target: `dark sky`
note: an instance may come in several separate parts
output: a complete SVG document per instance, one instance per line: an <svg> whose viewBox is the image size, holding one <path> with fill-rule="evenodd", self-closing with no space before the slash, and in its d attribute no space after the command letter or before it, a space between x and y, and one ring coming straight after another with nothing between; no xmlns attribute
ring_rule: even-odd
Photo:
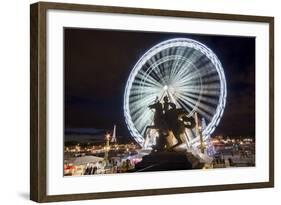
<svg viewBox="0 0 281 205"><path fill-rule="evenodd" d="M209 47L219 58L223 66L227 84L227 101L225 110L223 116L219 125L216 129L214 135L221 134L227 136L255 136L255 38L245 37L236 37L201 35L194 35L170 33L119 31L87 29L81 29L65 28L64 33L64 46L65 64L64 68L65 84L65 128L87 128L112 129L114 124L117 124L118 131L118 135L128 136L130 135L126 126L123 111L123 100L125 85L131 70L140 57L149 49L162 41L178 37L187 37L198 41Z"/></svg>

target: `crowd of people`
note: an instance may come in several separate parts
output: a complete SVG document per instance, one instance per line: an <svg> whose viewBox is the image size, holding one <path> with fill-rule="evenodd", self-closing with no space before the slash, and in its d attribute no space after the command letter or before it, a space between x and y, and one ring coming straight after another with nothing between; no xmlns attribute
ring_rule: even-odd
<svg viewBox="0 0 281 205"><path fill-rule="evenodd" d="M134 163L133 163L128 159L125 160L112 160L94 163L88 163L85 168L84 173L84 175L105 174L114 173L124 173L134 169L135 165Z"/></svg>

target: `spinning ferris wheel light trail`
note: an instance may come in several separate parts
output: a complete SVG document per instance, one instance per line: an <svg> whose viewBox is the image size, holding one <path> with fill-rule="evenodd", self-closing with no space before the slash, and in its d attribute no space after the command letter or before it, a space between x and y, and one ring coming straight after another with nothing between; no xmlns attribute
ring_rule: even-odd
<svg viewBox="0 0 281 205"><path fill-rule="evenodd" d="M166 95L178 108L182 108L188 113L188 116L193 116L195 112L207 124L202 130L203 139L206 140L213 132L221 119L226 103L226 81L222 65L217 57L208 47L197 41L186 38L177 38L161 42L150 49L141 57L132 70L127 81L124 98L124 113L127 126L133 138L142 146L144 142L144 133L146 126L152 123L153 117L153 113L148 107L157 97L160 101ZM189 145L199 142L199 137L191 130L188 134Z"/></svg>

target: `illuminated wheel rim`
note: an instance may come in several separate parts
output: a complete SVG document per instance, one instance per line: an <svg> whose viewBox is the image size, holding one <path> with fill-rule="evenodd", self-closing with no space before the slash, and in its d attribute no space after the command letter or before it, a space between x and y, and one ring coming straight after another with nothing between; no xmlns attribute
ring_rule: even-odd
<svg viewBox="0 0 281 205"><path fill-rule="evenodd" d="M145 128L153 123L153 112L147 107L154 102L156 97L161 100L164 95L168 95L171 101L175 103L178 108L184 108L192 117L196 111L201 122L204 121L204 127L202 123L202 133L204 141L211 135L217 126L222 116L225 107L227 94L225 77L221 63L217 57L208 47L197 41L186 38L175 38L159 43L150 49L141 57L132 70L127 81L124 97L124 113L127 126L133 138L142 146L144 142L144 134ZM194 136L194 129L188 142L193 144L199 141L198 136Z"/></svg>

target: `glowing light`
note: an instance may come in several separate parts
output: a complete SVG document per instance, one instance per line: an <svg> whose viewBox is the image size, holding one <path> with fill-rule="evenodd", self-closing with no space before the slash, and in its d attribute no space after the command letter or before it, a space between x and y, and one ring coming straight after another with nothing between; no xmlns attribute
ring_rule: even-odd
<svg viewBox="0 0 281 205"><path fill-rule="evenodd" d="M195 112L200 116L200 119L204 118L204 126L202 126L202 136L205 141L215 129L219 122L224 110L226 101L226 82L222 66L216 55L207 47L199 42L185 38L175 38L159 43L146 52L139 60L134 67L131 72L126 85L124 97L124 112L126 123L131 134L138 143L143 147L144 139L144 133L146 126L151 125L153 121L153 112L147 107L155 101L156 97L161 101L164 96L168 95L171 101L179 108L184 108L192 117ZM190 144L196 144L200 139L189 131Z"/></svg>

